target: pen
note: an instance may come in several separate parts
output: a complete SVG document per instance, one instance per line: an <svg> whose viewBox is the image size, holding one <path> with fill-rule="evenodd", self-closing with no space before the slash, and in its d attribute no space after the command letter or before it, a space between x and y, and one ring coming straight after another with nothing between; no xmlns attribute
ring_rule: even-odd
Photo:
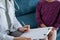
<svg viewBox="0 0 60 40"><path fill-rule="evenodd" d="M22 20L23 27L25 24Z"/></svg>
<svg viewBox="0 0 60 40"><path fill-rule="evenodd" d="M22 20L22 23L25 29L26 27L29 32L30 30L30 25L26 25Z"/></svg>

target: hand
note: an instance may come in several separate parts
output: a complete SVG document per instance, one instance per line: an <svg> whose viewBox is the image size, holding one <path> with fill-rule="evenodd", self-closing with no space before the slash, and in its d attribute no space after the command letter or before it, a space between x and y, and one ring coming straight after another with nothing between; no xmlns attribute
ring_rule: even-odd
<svg viewBox="0 0 60 40"><path fill-rule="evenodd" d="M31 38L21 37L15 37L14 40L31 40Z"/></svg>
<svg viewBox="0 0 60 40"><path fill-rule="evenodd" d="M25 25L24 28L28 28L24 31L30 31L30 25Z"/></svg>
<svg viewBox="0 0 60 40"><path fill-rule="evenodd" d="M52 26L52 31L55 30L56 30L58 29Z"/></svg>
<svg viewBox="0 0 60 40"><path fill-rule="evenodd" d="M19 31L24 32L26 32L30 30L30 25L25 25L24 27L20 28L19 27Z"/></svg>
<svg viewBox="0 0 60 40"><path fill-rule="evenodd" d="M44 27L48 27L44 24L41 24L42 29Z"/></svg>
<svg viewBox="0 0 60 40"><path fill-rule="evenodd" d="M56 34L56 28L52 27L52 29L49 34L48 37L51 38L52 36Z"/></svg>

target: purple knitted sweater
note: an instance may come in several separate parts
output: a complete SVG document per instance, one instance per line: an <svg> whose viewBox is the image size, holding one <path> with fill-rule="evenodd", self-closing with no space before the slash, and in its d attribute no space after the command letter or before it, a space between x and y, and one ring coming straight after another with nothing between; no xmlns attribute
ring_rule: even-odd
<svg viewBox="0 0 60 40"><path fill-rule="evenodd" d="M36 11L36 20L39 26L43 23L44 24L49 27L50 26L52 26L56 28L60 26L60 2L56 1L52 2L44 1L45 2L40 2L37 4Z"/></svg>

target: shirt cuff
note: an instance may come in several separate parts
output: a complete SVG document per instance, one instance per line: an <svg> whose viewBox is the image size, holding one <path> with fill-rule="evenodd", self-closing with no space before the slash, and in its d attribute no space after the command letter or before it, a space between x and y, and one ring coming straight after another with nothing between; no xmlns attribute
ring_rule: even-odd
<svg viewBox="0 0 60 40"><path fill-rule="evenodd" d="M60 24L55 24L54 27L57 28L60 26Z"/></svg>
<svg viewBox="0 0 60 40"><path fill-rule="evenodd" d="M43 22L38 22L38 26L40 27Z"/></svg>
<svg viewBox="0 0 60 40"><path fill-rule="evenodd" d="M16 24L15 29L18 30L18 28L23 27L21 25L17 25Z"/></svg>

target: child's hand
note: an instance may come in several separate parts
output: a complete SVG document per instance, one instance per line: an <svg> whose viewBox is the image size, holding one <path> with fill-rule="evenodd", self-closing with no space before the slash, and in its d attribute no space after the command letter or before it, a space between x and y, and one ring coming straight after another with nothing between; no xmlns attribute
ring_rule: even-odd
<svg viewBox="0 0 60 40"><path fill-rule="evenodd" d="M44 27L48 27L44 24L41 24L42 29Z"/></svg>

